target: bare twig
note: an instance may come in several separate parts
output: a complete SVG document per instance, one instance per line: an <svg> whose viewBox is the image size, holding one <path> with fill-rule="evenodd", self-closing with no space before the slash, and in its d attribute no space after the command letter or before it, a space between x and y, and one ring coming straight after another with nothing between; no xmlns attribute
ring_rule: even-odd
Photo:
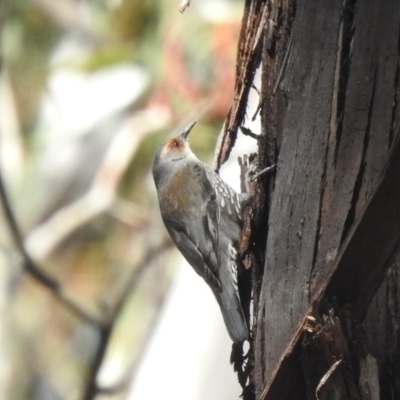
<svg viewBox="0 0 400 400"><path fill-rule="evenodd" d="M321 379L316 389L315 396L316 394L316 399L319 400L319 398L318 396L320 391L324 385L325 385L329 378L337 368L342 362L342 360L340 359L334 363L324 375Z"/></svg>
<svg viewBox="0 0 400 400"><path fill-rule="evenodd" d="M261 176L262 175L270 171L276 167L276 164L267 167L258 172L253 175L249 176L249 181L251 182L255 180Z"/></svg>
<svg viewBox="0 0 400 400"><path fill-rule="evenodd" d="M249 128L242 126L239 127L242 133L246 136L248 136L256 140L259 140L260 138L260 136L259 135L252 132Z"/></svg>
<svg viewBox="0 0 400 400"><path fill-rule="evenodd" d="M190 5L191 0L182 0L180 5L178 9L180 13L183 13Z"/></svg>

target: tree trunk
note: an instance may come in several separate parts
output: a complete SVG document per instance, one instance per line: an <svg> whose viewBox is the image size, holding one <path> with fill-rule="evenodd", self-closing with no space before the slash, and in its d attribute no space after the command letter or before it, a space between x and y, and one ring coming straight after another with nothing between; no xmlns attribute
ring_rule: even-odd
<svg viewBox="0 0 400 400"><path fill-rule="evenodd" d="M246 7L265 11L262 57L262 77L261 100L262 133L259 143L260 165L277 164L275 175L259 178L252 226L253 258L253 289L255 313L253 382L257 399L400 399L399 295L399 257L395 258L400 238L400 222L399 57L400 2L393 0L252 0L247 0ZM263 260L263 268L256 267Z"/></svg>

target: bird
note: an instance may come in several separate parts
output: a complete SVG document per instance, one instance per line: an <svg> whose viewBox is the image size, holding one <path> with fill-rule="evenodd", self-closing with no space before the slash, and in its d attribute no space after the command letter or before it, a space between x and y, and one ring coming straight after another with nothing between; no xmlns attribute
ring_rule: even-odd
<svg viewBox="0 0 400 400"><path fill-rule="evenodd" d="M249 338L249 331L241 304L238 288L238 275L243 267L240 255L239 247L242 223L242 209L249 200L249 195L238 193L222 180L220 176L197 158L189 146L188 137L195 123L192 123L179 135L169 139L158 149L154 157L152 172L158 195L159 207L164 224L173 242L197 274L201 276L211 289L219 305L229 335L233 342L241 342Z"/></svg>

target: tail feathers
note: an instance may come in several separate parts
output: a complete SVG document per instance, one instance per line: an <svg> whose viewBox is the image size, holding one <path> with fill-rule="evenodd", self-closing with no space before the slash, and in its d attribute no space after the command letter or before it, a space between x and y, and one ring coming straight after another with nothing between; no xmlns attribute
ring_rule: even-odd
<svg viewBox="0 0 400 400"><path fill-rule="evenodd" d="M234 342L242 341L248 339L248 329L243 312L237 293L233 293L229 294L226 290L221 293L215 294L220 307L224 320L229 335Z"/></svg>
<svg viewBox="0 0 400 400"><path fill-rule="evenodd" d="M221 310L229 334L234 343L248 339L248 329L241 304L238 291L238 282L237 284L238 271L241 267L240 261L238 260L237 251L228 237L222 233L220 236L221 239L220 244L222 250L218 272L218 276L221 286L221 291L215 294Z"/></svg>

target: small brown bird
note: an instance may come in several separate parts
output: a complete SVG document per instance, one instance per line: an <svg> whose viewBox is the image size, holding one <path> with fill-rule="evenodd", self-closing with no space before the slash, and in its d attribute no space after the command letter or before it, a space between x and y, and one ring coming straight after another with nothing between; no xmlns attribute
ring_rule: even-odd
<svg viewBox="0 0 400 400"><path fill-rule="evenodd" d="M239 255L239 243L241 231L241 217L243 204L248 201L248 196L237 193L213 171L198 159L191 150L187 139L194 123L183 131L181 135L170 139L157 151L153 164L153 176L157 190L161 214L166 228L177 247L189 263L211 288L219 304L229 335L234 342L242 341L248 338L248 330L239 297L237 282L238 273L243 267Z"/></svg>

